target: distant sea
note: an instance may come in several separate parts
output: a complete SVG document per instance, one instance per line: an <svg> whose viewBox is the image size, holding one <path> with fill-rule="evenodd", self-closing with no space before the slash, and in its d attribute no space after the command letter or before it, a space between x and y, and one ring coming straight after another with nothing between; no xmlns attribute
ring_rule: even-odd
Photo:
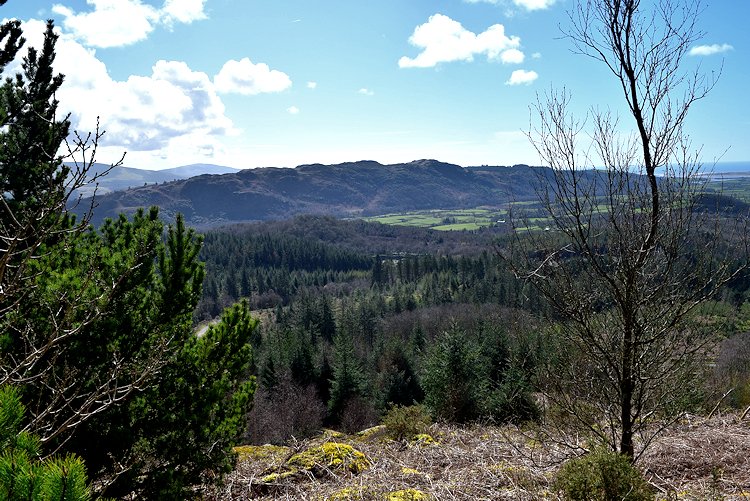
<svg viewBox="0 0 750 501"><path fill-rule="evenodd" d="M735 173L739 174L750 175L750 161L746 161L744 162L722 162L718 163L713 167L713 171L715 174L722 173ZM707 170L711 170L709 164L705 164L704 167Z"/></svg>
<svg viewBox="0 0 750 501"><path fill-rule="evenodd" d="M719 162L715 164L711 164L707 162L702 165L702 175L710 176L723 179L738 178L743 178L750 177L750 161L738 161L736 162ZM663 175L663 169L657 169L657 175Z"/></svg>

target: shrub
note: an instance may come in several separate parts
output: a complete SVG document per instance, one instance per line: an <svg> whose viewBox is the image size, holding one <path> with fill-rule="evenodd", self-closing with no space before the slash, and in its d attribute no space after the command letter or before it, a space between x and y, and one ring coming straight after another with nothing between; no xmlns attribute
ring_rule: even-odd
<svg viewBox="0 0 750 501"><path fill-rule="evenodd" d="M387 430L388 436L395 440L409 440L418 435L424 433L426 429L431 423L429 412L426 407L422 405L402 406L396 405L387 412L382 421Z"/></svg>
<svg viewBox="0 0 750 501"><path fill-rule="evenodd" d="M714 370L714 374L711 382L716 393L721 394L732 388L736 389L728 396L726 401L729 406L736 409L743 409L750 405L750 332L743 332L726 339L721 343Z"/></svg>
<svg viewBox="0 0 750 501"><path fill-rule="evenodd" d="M571 460L564 464L558 473L555 483L555 487L564 494L565 498L574 501L637 501L654 499L648 485L639 472L626 456L608 450L597 450L579 458Z"/></svg>

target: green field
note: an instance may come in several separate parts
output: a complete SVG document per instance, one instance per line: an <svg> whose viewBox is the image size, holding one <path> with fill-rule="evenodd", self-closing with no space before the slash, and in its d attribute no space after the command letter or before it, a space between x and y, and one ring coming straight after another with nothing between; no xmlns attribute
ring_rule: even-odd
<svg viewBox="0 0 750 501"><path fill-rule="evenodd" d="M716 192L727 196L731 196L748 203L750 203L750 176L738 176L736 177L730 177L723 179L719 179L708 183L707 187L714 190Z"/></svg>
<svg viewBox="0 0 750 501"><path fill-rule="evenodd" d="M364 218L366 221L379 222L383 224L429 228L442 231L476 230L480 228L498 224L505 224L509 212L505 209L483 207L472 209L440 210L414 211L396 214L389 214Z"/></svg>
<svg viewBox="0 0 750 501"><path fill-rule="evenodd" d="M507 208L487 207L481 207L470 209L449 209L416 211L367 217L362 219L368 221L391 225L420 227L443 231L470 231L489 226L510 224L509 209L516 208L517 212L514 216L517 225L515 229L520 231L531 230L543 230L551 225L550 221L537 201L524 201L510 203ZM711 181L707 185L707 191L734 197L746 202L750 202L750 176ZM608 205L603 203L595 207L598 212L605 213L608 209ZM524 223L528 226L518 226Z"/></svg>

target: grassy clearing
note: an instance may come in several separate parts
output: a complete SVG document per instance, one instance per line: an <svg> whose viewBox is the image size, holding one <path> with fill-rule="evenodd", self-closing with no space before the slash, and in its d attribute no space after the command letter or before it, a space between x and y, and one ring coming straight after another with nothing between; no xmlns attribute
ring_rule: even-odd
<svg viewBox="0 0 750 501"><path fill-rule="evenodd" d="M207 494L206 499L311 500L349 499L368 500L403 499L462 500L561 500L560 494L553 489L553 480L561 464L572 455L571 449L562 445L544 429L488 426L461 427L441 424L432 426L427 430L434 439L434 443L393 441L378 433L334 437L328 432L315 439L293 442L284 457L273 454L243 454L223 488ZM736 415L724 415L709 419L689 415L665 431L639 461L638 466L653 489L657 500L750 499L750 455L746 453L750 438L750 426ZM324 474L289 476L270 484L262 479L283 471L285 463L296 454L312 450L332 440L349 445L365 455L370 466L356 473L351 470L322 465L317 471Z"/></svg>

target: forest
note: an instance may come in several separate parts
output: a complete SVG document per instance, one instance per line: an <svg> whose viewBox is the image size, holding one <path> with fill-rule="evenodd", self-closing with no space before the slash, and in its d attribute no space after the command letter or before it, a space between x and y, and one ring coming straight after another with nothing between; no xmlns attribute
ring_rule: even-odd
<svg viewBox="0 0 750 501"><path fill-rule="evenodd" d="M207 266L203 292L196 311L196 321L210 320L223 307L245 298L262 321L253 341L258 387L247 439L253 443L279 443L331 426L354 432L375 424L390 406L429 402L432 409L446 408L447 416L436 410L436 417L462 422L480 418L501 422L528 420L538 412L531 397L535 375L550 361L549 321L556 314L541 294L515 274L506 254L514 236L481 232L441 232L319 217L306 216L283 222L227 227L205 233L201 257ZM734 336L749 320L748 277L734 280L696 314L710 316L723 338L738 342ZM710 404L724 385L713 379L693 403L697 408ZM447 391L452 381L465 385L452 390L467 402L447 404L437 392ZM716 367L716 379L738 367L739 361L722 358ZM739 392L728 401L737 408L749 403ZM346 237L356 233L359 242Z"/></svg>

